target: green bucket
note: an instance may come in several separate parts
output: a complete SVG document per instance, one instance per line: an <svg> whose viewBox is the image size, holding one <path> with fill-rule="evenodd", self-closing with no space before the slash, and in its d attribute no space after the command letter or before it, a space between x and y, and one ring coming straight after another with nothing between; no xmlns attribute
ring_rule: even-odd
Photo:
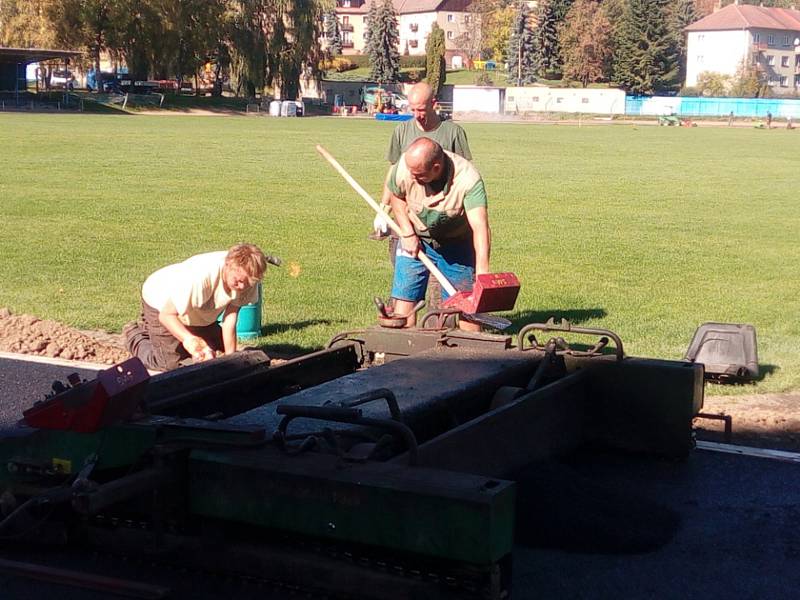
<svg viewBox="0 0 800 600"><path fill-rule="evenodd" d="M255 303L242 306L239 311L236 330L238 338L247 340L256 338L261 335L262 313L262 294L261 283L257 283L257 299Z"/></svg>
<svg viewBox="0 0 800 600"><path fill-rule="evenodd" d="M238 315L236 330L237 338L244 340L251 340L260 336L261 332L262 294L261 283L257 283L257 299L255 303L245 305L240 308ZM224 312L218 316L217 321L221 322Z"/></svg>

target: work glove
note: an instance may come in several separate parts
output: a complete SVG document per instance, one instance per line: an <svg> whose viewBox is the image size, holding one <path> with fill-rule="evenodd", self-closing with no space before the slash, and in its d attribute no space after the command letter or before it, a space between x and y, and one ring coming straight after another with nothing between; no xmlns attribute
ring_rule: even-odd
<svg viewBox="0 0 800 600"><path fill-rule="evenodd" d="M389 228L388 223L381 213L376 215L373 221L373 231L377 234L383 236L388 235ZM390 210L390 206L386 205L380 206L387 215Z"/></svg>
<svg viewBox="0 0 800 600"><path fill-rule="evenodd" d="M201 337L189 335L182 340L182 344L186 350L195 361L201 362L215 358L215 353Z"/></svg>

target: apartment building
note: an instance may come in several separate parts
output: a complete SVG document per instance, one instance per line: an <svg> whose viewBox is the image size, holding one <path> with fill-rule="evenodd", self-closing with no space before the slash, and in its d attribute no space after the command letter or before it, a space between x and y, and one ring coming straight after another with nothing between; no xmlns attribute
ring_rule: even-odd
<svg viewBox="0 0 800 600"><path fill-rule="evenodd" d="M733 4L725 7L688 26L685 30L687 34L686 86L696 86L699 74L706 71L735 76L743 62L762 68L775 95L787 95L800 93L800 10Z"/></svg>
<svg viewBox="0 0 800 600"><path fill-rule="evenodd" d="M480 25L468 10L469 0L394 0L394 7L398 15L399 31L399 49L400 54L424 55L427 38L434 22L445 31L446 61L449 68L459 68L466 65L472 54L471 47L479 47ZM336 0L336 13L342 34L343 54L362 54L364 50L364 40L366 32L366 20L370 3L374 0Z"/></svg>

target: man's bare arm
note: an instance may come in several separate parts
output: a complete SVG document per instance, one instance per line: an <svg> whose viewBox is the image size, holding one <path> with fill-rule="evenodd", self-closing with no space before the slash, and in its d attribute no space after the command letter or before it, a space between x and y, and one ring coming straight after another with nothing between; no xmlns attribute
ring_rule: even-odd
<svg viewBox="0 0 800 600"><path fill-rule="evenodd" d="M491 244L487 207L477 207L470 210L466 213L467 218L473 233L473 243L476 259L476 274L482 274L489 273L489 263Z"/></svg>

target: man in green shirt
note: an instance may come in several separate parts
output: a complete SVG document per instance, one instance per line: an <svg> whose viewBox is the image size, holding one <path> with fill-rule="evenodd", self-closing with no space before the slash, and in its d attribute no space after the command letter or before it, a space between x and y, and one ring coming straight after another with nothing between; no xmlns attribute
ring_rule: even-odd
<svg viewBox="0 0 800 600"><path fill-rule="evenodd" d="M434 109L435 99L432 88L426 82L420 82L412 87L408 96L410 110L414 118L399 125L394 130L386 157L392 166L398 162L401 155L413 141L420 137L425 137L435 140L444 150L457 154L470 161L472 157L466 135L463 128L451 121L442 121ZM388 229L383 220L378 216L374 224L376 232L382 231L386 233ZM388 209L391 195L388 188L384 186L381 202Z"/></svg>
<svg viewBox="0 0 800 600"><path fill-rule="evenodd" d="M401 233L395 266L392 294L395 315L409 315L405 326L410 327L415 324L415 315L411 313L413 306L425 296L429 273L417 256L421 250L426 254L459 291L470 291L476 274L489 273L490 235L485 187L481 176L470 162L454 153L444 151L438 143L425 136L414 141L393 167L387 180L391 206Z"/></svg>

